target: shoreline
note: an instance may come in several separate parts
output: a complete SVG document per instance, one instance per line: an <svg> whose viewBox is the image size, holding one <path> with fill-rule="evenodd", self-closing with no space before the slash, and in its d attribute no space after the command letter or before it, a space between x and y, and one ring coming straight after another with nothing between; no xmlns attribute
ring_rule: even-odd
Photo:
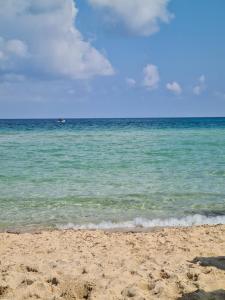
<svg viewBox="0 0 225 300"><path fill-rule="evenodd" d="M111 230L54 230L29 233L0 233L0 298L21 300L26 299L67 300L78 299L117 300L180 299L184 300L207 299L225 299L225 259L224 255L225 243L225 225L203 225L190 227L171 227L143 229L123 231Z"/></svg>
<svg viewBox="0 0 225 300"><path fill-rule="evenodd" d="M183 230L188 229L211 227L225 226L225 224L221 224L219 223L217 224L203 224L199 225L177 226L163 226L143 227L139 226L135 227L124 227L106 228L108 229L100 228L68 228L64 229L58 228L38 228L27 230L29 229L10 229L0 230L0 235L3 234L18 235L29 234L34 235L47 233L62 232L92 232L113 233L129 233L133 234L138 233L146 233L157 232L165 230L171 230L175 229L179 230L179 229Z"/></svg>
<svg viewBox="0 0 225 300"><path fill-rule="evenodd" d="M180 226L165 226L143 227L120 227L104 229L91 228L91 229L79 229L70 228L66 229L54 228L30 229L31 230L23 229L8 229L1 231L0 229L0 235L2 234L19 235L28 234L35 235L47 233L62 232L92 232L113 233L129 233L133 234L140 233L144 233L157 232L162 231L166 229L175 229L179 230L179 229L183 230L193 228L201 228L210 227L225 226L224 224L202 224L202 225Z"/></svg>
<svg viewBox="0 0 225 300"><path fill-rule="evenodd" d="M115 222L109 221L101 221L98 223L82 223L84 224L68 223L63 225L57 224L43 225L43 224L28 226L29 225L10 226L7 228L0 228L0 233L5 233L3 232L12 233L34 233L36 232L62 230L60 231L69 230L87 230L115 231L130 232L128 231L137 232L142 231L146 232L154 230L156 228L185 228L199 226L208 226L225 225L225 215L223 214L211 215L196 214L192 215L188 215L181 217L156 218L150 219L139 217L129 220Z"/></svg>

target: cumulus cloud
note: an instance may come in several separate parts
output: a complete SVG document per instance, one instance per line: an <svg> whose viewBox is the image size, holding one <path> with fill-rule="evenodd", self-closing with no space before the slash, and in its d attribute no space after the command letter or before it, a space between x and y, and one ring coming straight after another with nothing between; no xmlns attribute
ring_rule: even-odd
<svg viewBox="0 0 225 300"><path fill-rule="evenodd" d="M1 1L0 14L0 26L1 30L0 49L0 72L9 71L6 69L14 70L29 69L32 74L39 73L39 72L57 77L66 77L72 79L77 79L88 78L97 75L112 75L114 71L110 63L106 57L92 46L90 42L86 41L74 25L78 11L73 0L9 0L5 1Z"/></svg>
<svg viewBox="0 0 225 300"><path fill-rule="evenodd" d="M198 83L193 89L193 93L198 96L202 94L205 91L206 87L206 79L204 75L201 75L198 79Z"/></svg>
<svg viewBox="0 0 225 300"><path fill-rule="evenodd" d="M166 87L168 90L176 95L180 95L182 93L182 89L180 85L180 84L175 81L171 82L173 83L168 83L167 82Z"/></svg>
<svg viewBox="0 0 225 300"><path fill-rule="evenodd" d="M160 78L159 74L158 67L152 64L148 64L143 70L144 77L143 84L147 89L152 90L157 88L160 80Z"/></svg>
<svg viewBox="0 0 225 300"><path fill-rule="evenodd" d="M0 37L0 70L6 70L13 69L15 68L17 64L16 62L27 57L27 48L26 44L22 41L18 39L11 39L7 40L2 37Z"/></svg>
<svg viewBox="0 0 225 300"><path fill-rule="evenodd" d="M129 87L134 87L136 84L136 80L132 78L126 78L126 82Z"/></svg>
<svg viewBox="0 0 225 300"><path fill-rule="evenodd" d="M10 55L14 55L20 57L25 57L27 53L27 47L23 41L15 39L9 40L4 40L1 36L0 38L0 50L2 55L1 56L2 60L3 58L7 59Z"/></svg>
<svg viewBox="0 0 225 300"><path fill-rule="evenodd" d="M161 22L165 23L169 23L173 16L168 10L167 6L170 0L89 0L90 4L95 7L104 9L117 21L122 21L125 25L130 31L139 35L148 36L158 31L159 29L159 25Z"/></svg>

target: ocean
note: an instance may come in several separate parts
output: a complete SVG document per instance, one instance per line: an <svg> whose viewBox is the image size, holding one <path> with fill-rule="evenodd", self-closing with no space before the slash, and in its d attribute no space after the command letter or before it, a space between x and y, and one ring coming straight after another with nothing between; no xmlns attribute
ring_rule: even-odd
<svg viewBox="0 0 225 300"><path fill-rule="evenodd" d="M53 119L25 120L0 120L0 230L26 230L56 228L109 228L193 225L225 223L225 118L147 118L145 119L67 119L63 125Z"/></svg>

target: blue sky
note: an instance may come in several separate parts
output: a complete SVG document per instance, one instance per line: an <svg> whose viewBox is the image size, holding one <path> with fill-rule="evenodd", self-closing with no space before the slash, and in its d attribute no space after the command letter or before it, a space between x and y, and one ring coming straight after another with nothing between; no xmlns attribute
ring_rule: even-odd
<svg viewBox="0 0 225 300"><path fill-rule="evenodd" d="M85 117L146 117L225 116L225 17L225 1L220 0L81 0L22 0L8 0L0 6L0 118Z"/></svg>

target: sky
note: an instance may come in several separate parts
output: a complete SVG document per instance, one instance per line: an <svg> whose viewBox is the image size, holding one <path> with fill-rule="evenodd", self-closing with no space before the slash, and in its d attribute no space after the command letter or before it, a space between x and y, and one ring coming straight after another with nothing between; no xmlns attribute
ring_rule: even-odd
<svg viewBox="0 0 225 300"><path fill-rule="evenodd" d="M147 117L170 117L225 116L225 0L74 0L0 0L0 118L50 118Z"/></svg>

